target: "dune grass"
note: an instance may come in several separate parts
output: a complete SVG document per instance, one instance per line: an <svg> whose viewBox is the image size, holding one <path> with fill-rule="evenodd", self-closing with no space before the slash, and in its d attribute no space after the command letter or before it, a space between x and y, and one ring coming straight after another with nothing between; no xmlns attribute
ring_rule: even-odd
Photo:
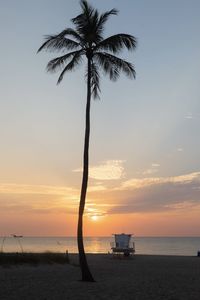
<svg viewBox="0 0 200 300"><path fill-rule="evenodd" d="M0 266L18 265L25 264L30 264L34 265L43 264L65 264L69 263L69 258L68 253L58 253L52 252L46 251L48 252L38 253L25 252L15 253L8 253L0 252Z"/></svg>

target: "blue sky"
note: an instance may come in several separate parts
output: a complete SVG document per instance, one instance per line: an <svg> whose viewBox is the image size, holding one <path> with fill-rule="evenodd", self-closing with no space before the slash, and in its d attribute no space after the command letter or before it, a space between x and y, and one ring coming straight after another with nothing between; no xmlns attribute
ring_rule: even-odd
<svg viewBox="0 0 200 300"><path fill-rule="evenodd" d="M200 162L199 158L200 148L199 130L200 126L200 20L199 16L200 2L195 0L188 1L182 0L158 1L154 0L94 1L89 2L103 11L116 7L120 14L109 19L105 36L121 32L130 33L138 38L138 49L133 53L124 52L121 56L134 63L137 74L136 80L132 81L122 76L115 84L102 76L101 87L101 101L92 101L91 120L92 125L90 155L91 171L98 173L101 179L90 178L91 185L112 189L134 179L159 178L163 184L176 181L177 176L187 175L198 185L199 175L191 177L191 174L200 172ZM0 63L1 93L0 128L1 141L0 172L0 184L17 185L23 190L25 185L38 186L65 186L76 189L80 186L82 158L86 88L83 68L66 76L60 86L56 86L58 74L47 74L45 68L49 59L58 55L53 53L43 53L36 55L37 50L43 41L43 35L57 33L65 28L71 26L70 19L79 13L79 1L71 0L15 1L1 1L0 18L1 50ZM190 192L187 200L199 204L198 194L188 187L188 180L186 190ZM171 196L166 186L161 192L168 194L166 201L170 202ZM4 201L5 192L2 188L2 210ZM124 194L125 199L129 202L132 196ZM19 200L19 209L23 209L23 205ZM102 179L102 171L108 179ZM8 197L11 204L14 198ZM180 193L179 203L183 199ZM28 201L32 203L32 195Z"/></svg>

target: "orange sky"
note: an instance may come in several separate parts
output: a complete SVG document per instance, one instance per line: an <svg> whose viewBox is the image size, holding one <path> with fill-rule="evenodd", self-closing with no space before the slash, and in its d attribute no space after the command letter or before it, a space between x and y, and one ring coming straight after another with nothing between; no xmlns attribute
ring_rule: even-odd
<svg viewBox="0 0 200 300"><path fill-rule="evenodd" d="M200 173L193 173L172 177L157 177L135 178L127 180L124 175L124 170L122 162L111 161L105 165L91 168L91 175L84 220L84 232L86 236L107 236L117 232L129 232L139 236L195 236L200 234L200 206L198 201L199 193L199 187ZM45 236L72 236L76 235L77 216L79 199L79 189L70 187L41 185L3 184L0 187L1 192L0 231L0 235L7 235L14 233L26 235Z"/></svg>

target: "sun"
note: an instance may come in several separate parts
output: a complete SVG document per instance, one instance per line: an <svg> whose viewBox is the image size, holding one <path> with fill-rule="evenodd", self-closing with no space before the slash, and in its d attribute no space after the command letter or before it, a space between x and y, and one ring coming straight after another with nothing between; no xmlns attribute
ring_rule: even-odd
<svg viewBox="0 0 200 300"><path fill-rule="evenodd" d="M98 221L99 220L99 216L95 215L92 215L91 217L92 221Z"/></svg>

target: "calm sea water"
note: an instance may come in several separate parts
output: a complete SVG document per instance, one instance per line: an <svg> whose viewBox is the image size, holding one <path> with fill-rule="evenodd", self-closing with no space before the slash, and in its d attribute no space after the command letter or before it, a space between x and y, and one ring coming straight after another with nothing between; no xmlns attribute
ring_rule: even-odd
<svg viewBox="0 0 200 300"><path fill-rule="evenodd" d="M196 256L198 250L200 250L200 237L136 237L132 240L135 242L136 253L139 254L175 255ZM69 253L77 253L77 245L75 237L25 237L21 238L5 237L7 238L0 237L0 251L9 252L18 252L22 251L31 252L41 252L48 251L61 252L65 252L67 249ZM85 248L86 252L91 253L108 253L110 250L110 244L114 239L111 237L86 237L84 240Z"/></svg>

